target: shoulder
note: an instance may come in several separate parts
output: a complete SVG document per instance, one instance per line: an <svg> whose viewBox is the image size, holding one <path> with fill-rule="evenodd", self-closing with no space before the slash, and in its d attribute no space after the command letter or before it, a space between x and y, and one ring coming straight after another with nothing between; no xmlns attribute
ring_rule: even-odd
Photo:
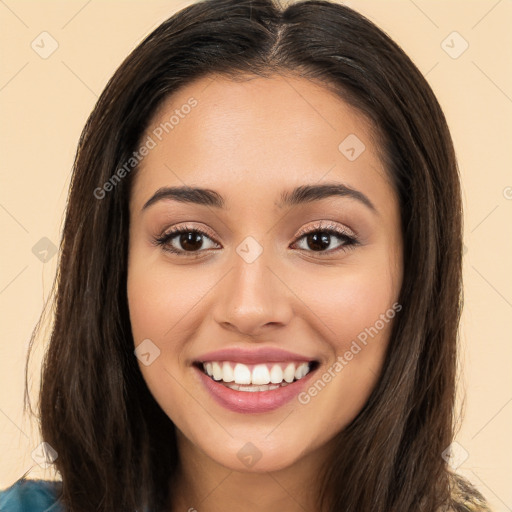
<svg viewBox="0 0 512 512"><path fill-rule="evenodd" d="M451 505L450 512L492 512L481 493L466 479L460 475L453 473L451 475Z"/></svg>
<svg viewBox="0 0 512 512"><path fill-rule="evenodd" d="M61 487L61 482L46 480L36 480L20 479L7 488L0 490L0 512L63 512L63 509L57 501Z"/></svg>

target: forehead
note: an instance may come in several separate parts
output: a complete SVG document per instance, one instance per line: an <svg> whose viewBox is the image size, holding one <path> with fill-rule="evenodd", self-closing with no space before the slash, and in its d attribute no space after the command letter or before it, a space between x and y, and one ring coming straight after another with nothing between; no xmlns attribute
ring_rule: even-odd
<svg viewBox="0 0 512 512"><path fill-rule="evenodd" d="M142 160L136 175L132 200L140 205L147 198L148 190L168 185L213 186L223 189L228 197L241 184L250 184L253 190L267 195L277 188L281 189L322 180L339 180L358 188L366 188L369 192L378 185L374 178L387 181L387 174L382 167L374 137L374 130L367 119L333 92L320 84L298 77L276 75L270 78L252 77L242 80L216 76L204 77L182 88L164 101L153 118L146 133L155 142L154 146Z"/></svg>

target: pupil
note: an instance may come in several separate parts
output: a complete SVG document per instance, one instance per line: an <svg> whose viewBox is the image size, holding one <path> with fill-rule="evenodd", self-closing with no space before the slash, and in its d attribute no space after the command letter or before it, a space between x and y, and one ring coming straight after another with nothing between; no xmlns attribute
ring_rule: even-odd
<svg viewBox="0 0 512 512"><path fill-rule="evenodd" d="M180 238L180 243L184 250L188 250L192 251L196 250L200 248L202 244L202 235L199 233L188 232L181 235Z"/></svg>
<svg viewBox="0 0 512 512"><path fill-rule="evenodd" d="M329 247L330 243L330 235L327 233L321 233L320 235L317 233L308 235L307 239L308 245L312 250L316 251L320 251Z"/></svg>

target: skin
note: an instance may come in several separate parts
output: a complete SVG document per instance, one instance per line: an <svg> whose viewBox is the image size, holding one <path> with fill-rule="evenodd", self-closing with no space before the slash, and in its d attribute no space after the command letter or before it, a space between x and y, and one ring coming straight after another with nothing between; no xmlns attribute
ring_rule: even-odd
<svg viewBox="0 0 512 512"><path fill-rule="evenodd" d="M160 350L160 354L148 367L138 361L144 379L158 403L176 426L181 465L180 477L173 483L175 495L168 509L212 512L237 510L290 512L316 509L312 483L330 449L333 437L353 420L367 400L378 379L393 323L389 321L307 405L295 399L270 413L244 414L231 411L214 402L202 385L192 363L208 351L229 347L278 347L319 360L318 377L333 366L339 355L343 356L358 335L377 321L397 301L402 281L402 246L398 200L377 152L370 125L363 116L321 85L300 77L278 76L237 81L222 77L205 77L187 86L165 101L151 122L146 136L193 96L198 103L144 158L135 176L130 201L130 235L127 291L135 346L149 338ZM354 198L337 196L280 209L276 204L282 191L301 185L340 182L363 193L374 204L376 212ZM161 186L200 186L217 191L226 201L223 209L164 199L142 210L143 205ZM210 232L195 253L185 252L177 236L171 244L186 255L171 254L153 241L172 227L185 225ZM323 251L315 251L305 236L298 240L299 230L316 231L320 221L330 221L337 229L354 231L360 244L339 251L345 240L331 237L331 245ZM262 254L249 265L235 250L250 235L264 248ZM356 134L367 148L352 162L337 147L350 134ZM249 440L261 452L261 459L248 469L236 455Z"/></svg>

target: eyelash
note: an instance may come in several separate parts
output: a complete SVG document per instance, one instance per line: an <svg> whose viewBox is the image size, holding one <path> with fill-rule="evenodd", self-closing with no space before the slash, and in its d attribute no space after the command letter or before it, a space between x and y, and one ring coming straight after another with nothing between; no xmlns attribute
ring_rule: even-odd
<svg viewBox="0 0 512 512"><path fill-rule="evenodd" d="M319 233L337 237L345 243L334 249L323 251L315 251L300 249L305 251L320 254L331 254L340 251L346 251L359 245L359 241L354 237L349 235L338 227L332 224L326 225L319 225L309 230L299 234L293 243L295 244L310 234ZM169 243L172 239L182 234L193 233L197 233L212 240L209 234L203 230L198 228L190 228L186 225L179 228L172 228L162 235L154 239L154 245L161 246L163 250L180 256L195 258L200 257L200 253L206 250L192 251L175 250Z"/></svg>

